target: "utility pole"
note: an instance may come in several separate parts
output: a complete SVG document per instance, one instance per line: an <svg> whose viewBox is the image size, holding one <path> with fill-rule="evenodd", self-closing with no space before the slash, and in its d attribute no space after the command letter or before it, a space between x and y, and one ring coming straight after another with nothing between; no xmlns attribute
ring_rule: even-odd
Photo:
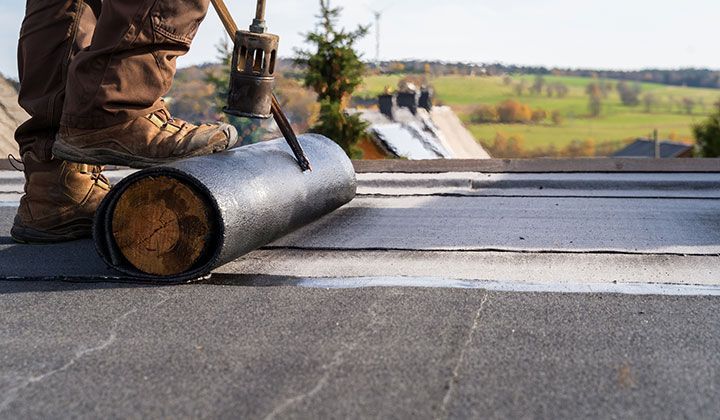
<svg viewBox="0 0 720 420"><path fill-rule="evenodd" d="M376 50L375 59L377 68L381 67L380 66L380 24L382 15L382 11L373 11L375 18L376 45Z"/></svg>
<svg viewBox="0 0 720 420"><path fill-rule="evenodd" d="M654 145L655 149L655 158L657 159L661 158L661 146L659 138L659 134L657 129L656 128L653 132Z"/></svg>

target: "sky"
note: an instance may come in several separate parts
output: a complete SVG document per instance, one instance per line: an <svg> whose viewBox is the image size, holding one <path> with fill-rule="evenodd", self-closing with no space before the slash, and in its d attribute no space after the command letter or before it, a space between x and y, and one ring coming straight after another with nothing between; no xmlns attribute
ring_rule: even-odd
<svg viewBox="0 0 720 420"><path fill-rule="evenodd" d="M693 67L720 69L720 1L716 0L579 0L334 0L333 4L345 8L341 24L349 28L362 24L374 24L373 10L383 10L380 29L381 60L414 59L513 64L602 69L682 68ZM314 28L318 6L318 0L267 0L269 31L281 35L280 56L291 57L295 48L304 46L302 33ZM25 0L2 0L0 7L0 73L17 78L16 59L17 37L24 12ZM214 61L215 46L224 36L224 31L216 14L211 10L201 26L190 53L179 59L180 67ZM240 26L249 25L255 8L255 0L225 0ZM371 34L357 45L366 60L375 59L375 27Z"/></svg>

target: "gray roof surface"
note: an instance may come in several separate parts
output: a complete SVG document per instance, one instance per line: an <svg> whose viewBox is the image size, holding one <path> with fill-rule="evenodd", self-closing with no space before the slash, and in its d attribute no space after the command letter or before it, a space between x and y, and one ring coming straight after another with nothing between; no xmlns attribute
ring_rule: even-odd
<svg viewBox="0 0 720 420"><path fill-rule="evenodd" d="M198 284L163 286L129 283L99 263L90 240L51 246L15 246L7 236L21 190L21 174L0 172L0 258L0 418L47 417L60 413L76 417L391 417L714 418L720 409L716 391L720 386L720 313L717 309L720 292L720 173L527 173L359 174L359 197L340 210L218 270L213 277Z"/></svg>
<svg viewBox="0 0 720 420"><path fill-rule="evenodd" d="M376 288L333 290L292 287L255 287L244 278L219 278L212 282L191 286L154 287L38 282L0 282L3 328L0 332L0 416L4 418L45 418L64 415L79 418L133 417L254 418L344 418L348 417L445 418L713 418L720 408L717 396L720 336L716 298L686 297L504 293L460 289Z"/></svg>
<svg viewBox="0 0 720 420"><path fill-rule="evenodd" d="M639 139L612 155L615 157L622 158L624 157L633 158L655 158L655 143L653 140ZM667 141L662 141L660 144L660 158L672 158L677 157L692 150L694 146L683 143Z"/></svg>

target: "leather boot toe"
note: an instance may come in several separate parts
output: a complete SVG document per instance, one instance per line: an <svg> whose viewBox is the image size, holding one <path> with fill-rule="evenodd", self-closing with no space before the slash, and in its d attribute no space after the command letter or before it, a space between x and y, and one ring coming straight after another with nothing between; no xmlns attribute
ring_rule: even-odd
<svg viewBox="0 0 720 420"><path fill-rule="evenodd" d="M235 146L238 141L238 132L232 125L221 123L194 125L179 119L173 119L165 108L151 114L114 126L96 130L76 129L62 127L53 148L54 156L68 161L88 163L98 165L115 165L142 168L158 165L186 158L221 152Z"/></svg>

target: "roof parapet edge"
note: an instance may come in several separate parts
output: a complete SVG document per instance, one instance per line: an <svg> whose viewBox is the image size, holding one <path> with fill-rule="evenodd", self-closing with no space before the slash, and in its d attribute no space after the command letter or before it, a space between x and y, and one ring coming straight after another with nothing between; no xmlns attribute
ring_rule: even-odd
<svg viewBox="0 0 720 420"><path fill-rule="evenodd" d="M460 172L502 173L654 173L720 173L720 159L686 159L682 158L674 159L601 158L557 159L543 159L500 159L478 160L453 160L449 159L429 160L359 160L353 161L356 172L361 173L437 173Z"/></svg>

